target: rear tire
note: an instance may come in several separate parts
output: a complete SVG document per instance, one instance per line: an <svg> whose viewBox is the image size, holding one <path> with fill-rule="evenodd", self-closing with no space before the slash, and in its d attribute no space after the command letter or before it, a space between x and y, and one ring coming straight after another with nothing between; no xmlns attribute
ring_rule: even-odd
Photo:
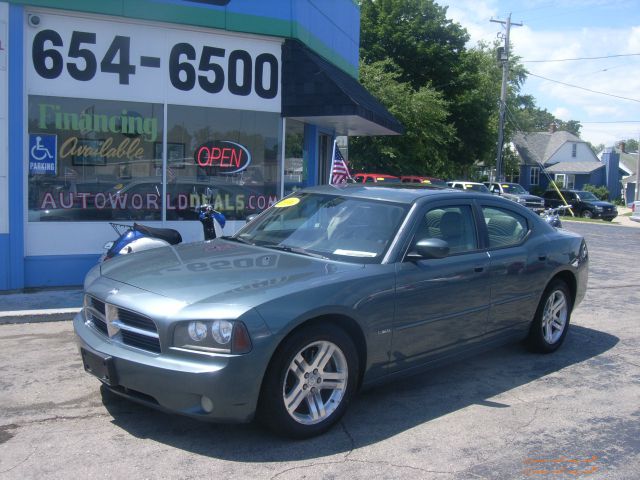
<svg viewBox="0 0 640 480"><path fill-rule="evenodd" d="M527 340L527 344L531 350L542 353L550 353L558 349L564 341L568 330L573 303L569 289L566 283L559 279L555 279L548 285L543 294L537 309Z"/></svg>
<svg viewBox="0 0 640 480"><path fill-rule="evenodd" d="M257 412L259 420L276 433L293 438L308 438L325 432L343 416L357 388L359 373L359 362L355 345L349 336L340 328L329 325L314 325L295 332L284 340L271 361L264 380Z"/></svg>

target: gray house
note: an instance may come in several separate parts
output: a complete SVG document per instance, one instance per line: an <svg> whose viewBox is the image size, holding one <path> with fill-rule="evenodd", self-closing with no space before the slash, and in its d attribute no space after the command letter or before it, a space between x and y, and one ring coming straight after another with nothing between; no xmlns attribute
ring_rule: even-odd
<svg viewBox="0 0 640 480"><path fill-rule="evenodd" d="M613 150L620 156L620 168L624 173L621 181L623 190L622 191L624 197L625 203L630 204L635 198L635 192L637 184L637 176L638 152L626 152L626 145L624 142L620 142Z"/></svg>
<svg viewBox="0 0 640 480"><path fill-rule="evenodd" d="M564 131L557 131L552 127L549 132L519 133L514 136L513 143L520 160L520 183L526 190L546 190L551 180L555 181L559 186L570 189L581 189L587 184L607 187L611 199L620 198L620 181L622 172L619 167L619 156L614 152L604 153L600 161L587 143L571 133Z"/></svg>

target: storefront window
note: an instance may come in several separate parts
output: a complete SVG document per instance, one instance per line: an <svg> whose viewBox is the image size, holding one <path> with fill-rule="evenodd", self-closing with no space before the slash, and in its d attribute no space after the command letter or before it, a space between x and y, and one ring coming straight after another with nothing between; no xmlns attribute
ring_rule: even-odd
<svg viewBox="0 0 640 480"><path fill-rule="evenodd" d="M163 205L163 104L158 104L36 96L29 96L29 142L28 147L29 221L84 221L161 220ZM209 202L229 220L243 220L247 215L264 210L277 200L280 186L278 165L281 119L278 113L168 105L166 213L166 220L197 220L197 206Z"/></svg>
<svg viewBox="0 0 640 480"><path fill-rule="evenodd" d="M210 203L229 220L243 220L247 215L260 212L277 201L280 185L278 163L279 158L281 119L278 113L199 107L168 105L167 139L168 145L167 188L176 204L167 208L167 220L181 218L179 211L192 210L202 203Z"/></svg>
<svg viewBox="0 0 640 480"><path fill-rule="evenodd" d="M284 177L284 194L287 195L308 185L308 156L304 157L304 123L287 118L286 123Z"/></svg>
<svg viewBox="0 0 640 480"><path fill-rule="evenodd" d="M162 197L162 122L163 106L159 104L38 96L33 95L29 97L28 182L28 197L29 221L89 221L142 219L157 220L161 219Z"/></svg>

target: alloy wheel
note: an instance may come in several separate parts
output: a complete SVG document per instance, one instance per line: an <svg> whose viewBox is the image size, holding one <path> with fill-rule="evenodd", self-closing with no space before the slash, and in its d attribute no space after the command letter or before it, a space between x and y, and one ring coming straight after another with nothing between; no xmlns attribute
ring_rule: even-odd
<svg viewBox="0 0 640 480"><path fill-rule="evenodd" d="M543 334L545 341L549 344L554 344L559 340L563 333L566 325L569 309L567 299L564 292L560 290L555 290L548 298L545 304L542 321Z"/></svg>
<svg viewBox="0 0 640 480"><path fill-rule="evenodd" d="M290 416L297 422L304 425L313 425L321 422L330 416L338 407L343 399L348 382L348 365L345 355L337 345L329 341L317 341L307 345L296 354L291 362L285 375L282 393L285 407Z"/></svg>

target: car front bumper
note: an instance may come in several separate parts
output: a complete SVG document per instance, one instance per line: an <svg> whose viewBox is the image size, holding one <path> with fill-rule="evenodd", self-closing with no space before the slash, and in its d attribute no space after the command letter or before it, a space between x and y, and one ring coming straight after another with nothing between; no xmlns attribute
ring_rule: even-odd
<svg viewBox="0 0 640 480"><path fill-rule="evenodd" d="M85 368L94 366L93 374L100 376L97 372L101 360L108 361L109 377L100 379L110 391L140 403L162 410L213 422L249 422L255 413L264 368L259 368L263 361L255 358L251 353L244 355L222 355L208 356L175 352L157 354L111 342L107 337L85 323L82 311L74 319L73 325L80 350L84 350L83 361ZM207 412L203 406L213 407Z"/></svg>

